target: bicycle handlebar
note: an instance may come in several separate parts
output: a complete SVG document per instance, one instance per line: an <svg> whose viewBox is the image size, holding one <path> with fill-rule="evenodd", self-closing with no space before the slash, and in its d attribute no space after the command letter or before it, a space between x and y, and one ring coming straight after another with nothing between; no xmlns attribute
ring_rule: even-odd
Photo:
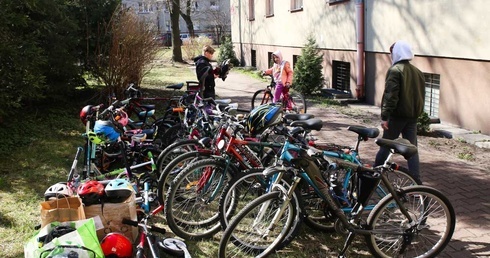
<svg viewBox="0 0 490 258"><path fill-rule="evenodd" d="M164 234L166 234L166 229L155 226L151 226L135 221L126 218L122 218L122 223L128 225L136 227L145 227L150 231L159 233Z"/></svg>

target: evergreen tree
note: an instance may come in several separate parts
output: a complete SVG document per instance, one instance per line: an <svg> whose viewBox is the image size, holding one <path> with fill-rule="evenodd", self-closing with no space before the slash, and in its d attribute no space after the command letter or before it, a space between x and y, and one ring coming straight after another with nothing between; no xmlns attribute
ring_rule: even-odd
<svg viewBox="0 0 490 258"><path fill-rule="evenodd" d="M315 39L311 35L307 38L307 42L302 50L301 56L298 59L296 65L295 63L294 72L293 85L294 89L300 92L306 96L314 93L322 89L324 82L324 78L322 72L322 64L323 54L320 55L317 46Z"/></svg>
<svg viewBox="0 0 490 258"><path fill-rule="evenodd" d="M230 59L230 63L231 63L235 66L239 66L239 61L236 57L236 55L233 49L233 45L231 41L231 37L227 36L223 36L222 43L219 49L220 51L219 50L218 62L222 62L223 60Z"/></svg>

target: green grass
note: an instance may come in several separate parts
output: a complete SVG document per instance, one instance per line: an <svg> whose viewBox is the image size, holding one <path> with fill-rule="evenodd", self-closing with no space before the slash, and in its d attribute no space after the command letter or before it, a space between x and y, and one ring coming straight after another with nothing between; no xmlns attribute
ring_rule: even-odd
<svg viewBox="0 0 490 258"><path fill-rule="evenodd" d="M23 257L23 245L35 232L34 227L40 223L40 203L43 199L43 195L48 186L58 182L65 181L77 147L83 144L84 140L81 135L84 129L79 119L79 111L85 104L99 104L87 102L90 95L81 90L79 95L64 102L39 104L26 109L21 116L10 118L0 128L0 136L2 140L0 147L0 229L0 258L14 258ZM327 257L342 247L344 237L337 234L320 233L305 227L300 236L287 248L278 254L270 257L290 257L294 258L311 257ZM163 50L161 59L155 62L152 70L143 81L143 91L150 96L169 95L169 91L162 90L163 86L195 79L195 74L192 65L169 62L169 50ZM216 257L219 240L218 236L213 239L205 241L186 241L193 257L202 258ZM357 238L350 250L350 257L369 257L362 238ZM243 69L235 69L255 76L256 72Z"/></svg>

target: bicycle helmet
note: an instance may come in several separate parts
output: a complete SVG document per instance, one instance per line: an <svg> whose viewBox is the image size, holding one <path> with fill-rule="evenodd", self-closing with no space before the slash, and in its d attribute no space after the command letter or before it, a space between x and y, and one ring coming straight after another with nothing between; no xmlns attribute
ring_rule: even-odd
<svg viewBox="0 0 490 258"><path fill-rule="evenodd" d="M125 126L128 124L129 120L127 113L122 109L117 109L114 116L114 120L118 122L118 123L124 127Z"/></svg>
<svg viewBox="0 0 490 258"><path fill-rule="evenodd" d="M121 202L125 200L131 196L134 192L134 188L128 180L120 178L118 178L110 181L105 188L105 193L108 200L108 201L113 202Z"/></svg>
<svg viewBox="0 0 490 258"><path fill-rule="evenodd" d="M85 126L88 120L90 115L91 116L93 113L93 109L92 111L93 106L91 105L86 105L86 106L82 108L79 115L80 119Z"/></svg>
<svg viewBox="0 0 490 258"><path fill-rule="evenodd" d="M106 258L131 258L133 255L133 247L131 242L126 236L121 233L117 232L113 232L106 235L102 240L100 244L103 252Z"/></svg>
<svg viewBox="0 0 490 258"><path fill-rule="evenodd" d="M266 129L274 125L281 123L282 119L282 108L280 104L274 104L270 103L272 104L267 104L261 105L252 110L247 120L247 126L250 134L252 135L261 134Z"/></svg>
<svg viewBox="0 0 490 258"><path fill-rule="evenodd" d="M104 136L108 139L109 142L115 142L119 139L120 133L116 130L114 125L112 122L108 121L100 120L96 120L95 124L93 129L96 134L100 134Z"/></svg>
<svg viewBox="0 0 490 258"><path fill-rule="evenodd" d="M68 187L66 183L56 183L48 188L44 194L46 202L47 201L51 199L61 198L73 196L73 192L71 188L69 187Z"/></svg>
<svg viewBox="0 0 490 258"><path fill-rule="evenodd" d="M104 184L103 186L100 182L93 180L91 180L84 183L83 183L78 187L77 192L83 203L87 206L100 203L102 196L103 198L104 192Z"/></svg>

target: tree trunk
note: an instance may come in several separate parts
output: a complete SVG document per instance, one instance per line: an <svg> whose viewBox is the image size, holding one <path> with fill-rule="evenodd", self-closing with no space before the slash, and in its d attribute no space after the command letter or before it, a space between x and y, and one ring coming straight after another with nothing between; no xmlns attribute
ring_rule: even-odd
<svg viewBox="0 0 490 258"><path fill-rule="evenodd" d="M183 19L186 23L190 37L195 37L195 34L193 24L191 17L191 0L187 0L186 3L186 7L185 12L182 12L181 10L180 14Z"/></svg>
<svg viewBox="0 0 490 258"><path fill-rule="evenodd" d="M180 38L179 18L180 16L180 1L178 0L172 0L171 3L170 15L171 21L172 46L172 60L175 62L183 62L181 46L182 44Z"/></svg>

